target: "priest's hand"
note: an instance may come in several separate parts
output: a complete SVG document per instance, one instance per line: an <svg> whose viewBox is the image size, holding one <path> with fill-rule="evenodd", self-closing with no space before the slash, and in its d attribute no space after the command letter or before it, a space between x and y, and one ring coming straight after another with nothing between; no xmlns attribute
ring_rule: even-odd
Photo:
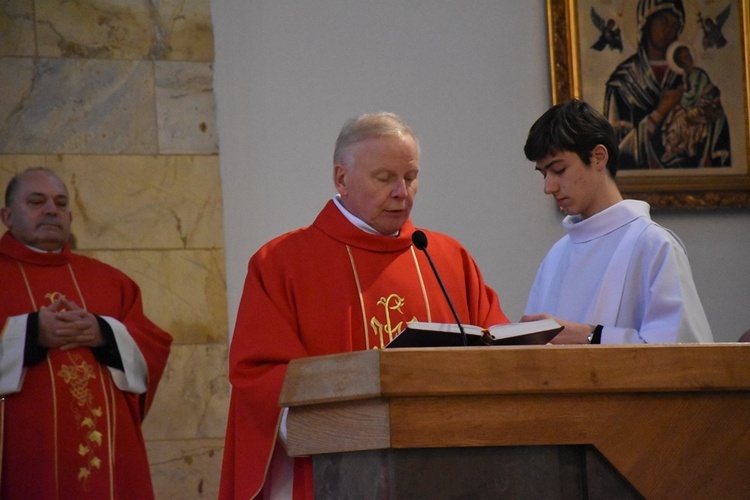
<svg viewBox="0 0 750 500"><path fill-rule="evenodd" d="M50 305L41 308L38 313L38 337L37 342L40 347L49 348L61 347L64 343L63 339L60 339L56 334L58 324L57 313L63 307L59 300L57 300Z"/></svg>
<svg viewBox="0 0 750 500"><path fill-rule="evenodd" d="M589 344L588 337L594 328L594 325L587 324L575 323L547 314L530 314L523 315L520 321L523 322L545 319L553 319L563 326L563 330L554 337L549 343L554 344Z"/></svg>
<svg viewBox="0 0 750 500"><path fill-rule="evenodd" d="M105 341L98 322L95 316L82 308L74 302L62 297L46 308L39 311L39 344L45 347L58 347L62 350L68 350L80 347L96 347L104 345Z"/></svg>

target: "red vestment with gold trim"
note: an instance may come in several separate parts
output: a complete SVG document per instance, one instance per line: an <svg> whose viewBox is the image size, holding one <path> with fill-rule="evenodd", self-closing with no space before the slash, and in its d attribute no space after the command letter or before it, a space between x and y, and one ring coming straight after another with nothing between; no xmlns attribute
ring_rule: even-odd
<svg viewBox="0 0 750 500"><path fill-rule="evenodd" d="M413 321L454 322L453 316L425 255L413 247L410 239L415 227L408 220L397 237L368 234L351 224L330 200L311 226L287 233L267 243L251 258L238 313L230 351L230 380L232 388L220 492L220 498L250 499L261 492L274 446L280 415L278 399L289 360L297 358L381 347ZM425 231L429 241L428 250L463 323L484 326L509 322L501 309L496 293L486 285L472 257L457 241L443 234ZM294 498L311 498L313 491L310 459L295 459Z"/></svg>
<svg viewBox="0 0 750 500"><path fill-rule="evenodd" d="M141 431L141 423L149 407L166 363L172 338L144 316L139 287L122 272L97 260L72 253L67 244L61 253L39 253L27 248L7 232L0 241L0 315L1 335L9 334L9 318L28 314L50 304L61 294L95 315L114 318L123 324L145 358L148 369L148 390L144 395L125 392L117 388L107 367L98 362L88 347L68 350L50 349L45 360L25 368L20 392L4 395L4 433L2 437L2 470L0 498L131 498L146 499L154 497L146 451Z"/></svg>

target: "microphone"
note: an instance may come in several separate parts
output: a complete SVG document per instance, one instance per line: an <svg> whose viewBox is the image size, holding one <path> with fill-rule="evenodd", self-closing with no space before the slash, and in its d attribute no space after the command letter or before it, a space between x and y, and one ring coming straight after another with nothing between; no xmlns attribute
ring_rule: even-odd
<svg viewBox="0 0 750 500"><path fill-rule="evenodd" d="M423 251L441 288L443 294L449 306L461 333L463 346L467 346L468 342L464 328L460 321L452 302L445 288L438 272L427 250L428 241L425 233L420 230L415 230L412 235L412 242L417 249Z"/></svg>

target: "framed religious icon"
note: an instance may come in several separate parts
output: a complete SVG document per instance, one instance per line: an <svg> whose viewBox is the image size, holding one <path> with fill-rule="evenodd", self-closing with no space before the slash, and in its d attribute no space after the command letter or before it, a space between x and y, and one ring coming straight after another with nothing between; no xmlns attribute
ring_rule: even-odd
<svg viewBox="0 0 750 500"><path fill-rule="evenodd" d="M750 11L750 0L547 0L552 99L554 104L573 98L585 100L603 113L613 125L620 142L620 164L616 180L624 196L648 201L654 208L750 208Z"/></svg>

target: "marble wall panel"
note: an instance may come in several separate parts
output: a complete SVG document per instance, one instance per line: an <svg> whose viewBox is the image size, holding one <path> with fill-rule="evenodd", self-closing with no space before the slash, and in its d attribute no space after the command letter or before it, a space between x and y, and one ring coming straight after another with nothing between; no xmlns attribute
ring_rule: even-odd
<svg viewBox="0 0 750 500"><path fill-rule="evenodd" d="M199 61L210 62L214 60L214 52L213 33L210 9L210 2L206 0L161 0L158 4L158 18L162 36L165 41L163 59L175 61Z"/></svg>
<svg viewBox="0 0 750 500"><path fill-rule="evenodd" d="M215 103L213 88L213 72L212 65L208 63L170 62L155 62L156 105L159 136L159 153L164 154L218 154L218 137L216 132Z"/></svg>
<svg viewBox="0 0 750 500"><path fill-rule="evenodd" d="M64 59L33 59L33 70L21 72L16 78L25 78L12 86L23 89L20 95L15 91L7 95L0 93L0 110L7 111L0 116L0 153L156 154L157 150L156 119L154 102L153 65L152 61L107 61ZM13 58L1 58L0 71L3 81L11 74L7 66L17 67L24 62Z"/></svg>
<svg viewBox="0 0 750 500"><path fill-rule="evenodd" d="M84 250L101 249L152 249L223 248L221 183L218 156L158 156L0 155L0 185L3 189L14 174L29 167L46 166L58 174L68 187L71 197L71 207L76 248Z"/></svg>
<svg viewBox="0 0 750 500"><path fill-rule="evenodd" d="M146 445L150 464L155 496L158 500L213 499L218 498L219 486L224 443L223 439L194 439L175 441L147 441Z"/></svg>
<svg viewBox="0 0 750 500"><path fill-rule="evenodd" d="M0 155L0 192L4 193L5 188L12 177L16 174L30 167L45 166L45 155L36 155L30 154L28 155Z"/></svg>
<svg viewBox="0 0 750 500"><path fill-rule="evenodd" d="M32 92L35 71L34 60L30 58L0 57L0 153L5 148L1 146L9 141L8 135L13 131L8 122L24 112L25 101Z"/></svg>
<svg viewBox="0 0 750 500"><path fill-rule="evenodd" d="M36 18L38 49L40 57L73 57L105 59L146 59L151 49L155 44L156 33L151 12L151 2L140 2L116 0L72 0L62 2L58 0L36 0Z"/></svg>
<svg viewBox="0 0 750 500"><path fill-rule="evenodd" d="M33 0L5 0L0 3L0 56L35 56L34 31L34 11Z"/></svg>
<svg viewBox="0 0 750 500"><path fill-rule="evenodd" d="M186 345L173 345L168 362L151 408L144 422L143 430L146 440L222 438L225 433L228 411L230 388L227 373L227 345L223 344Z"/></svg>
<svg viewBox="0 0 750 500"><path fill-rule="evenodd" d="M171 0L156 2L117 0L36 0L36 24L39 55L43 57L74 57L94 59L131 59L212 61L213 57L213 38L210 15L210 3L205 0Z"/></svg>
<svg viewBox="0 0 750 500"><path fill-rule="evenodd" d="M228 337L225 266L223 249L205 250L159 251L135 250L131 251L113 250L83 251L79 253L96 258L123 271L137 283L142 291L144 310L149 318L172 335L176 344L225 343Z"/></svg>
<svg viewBox="0 0 750 500"><path fill-rule="evenodd" d="M168 363L158 389L151 409L144 422L143 428L155 492L158 499L217 498L219 485L230 390L227 375L227 344L173 346Z"/></svg>

